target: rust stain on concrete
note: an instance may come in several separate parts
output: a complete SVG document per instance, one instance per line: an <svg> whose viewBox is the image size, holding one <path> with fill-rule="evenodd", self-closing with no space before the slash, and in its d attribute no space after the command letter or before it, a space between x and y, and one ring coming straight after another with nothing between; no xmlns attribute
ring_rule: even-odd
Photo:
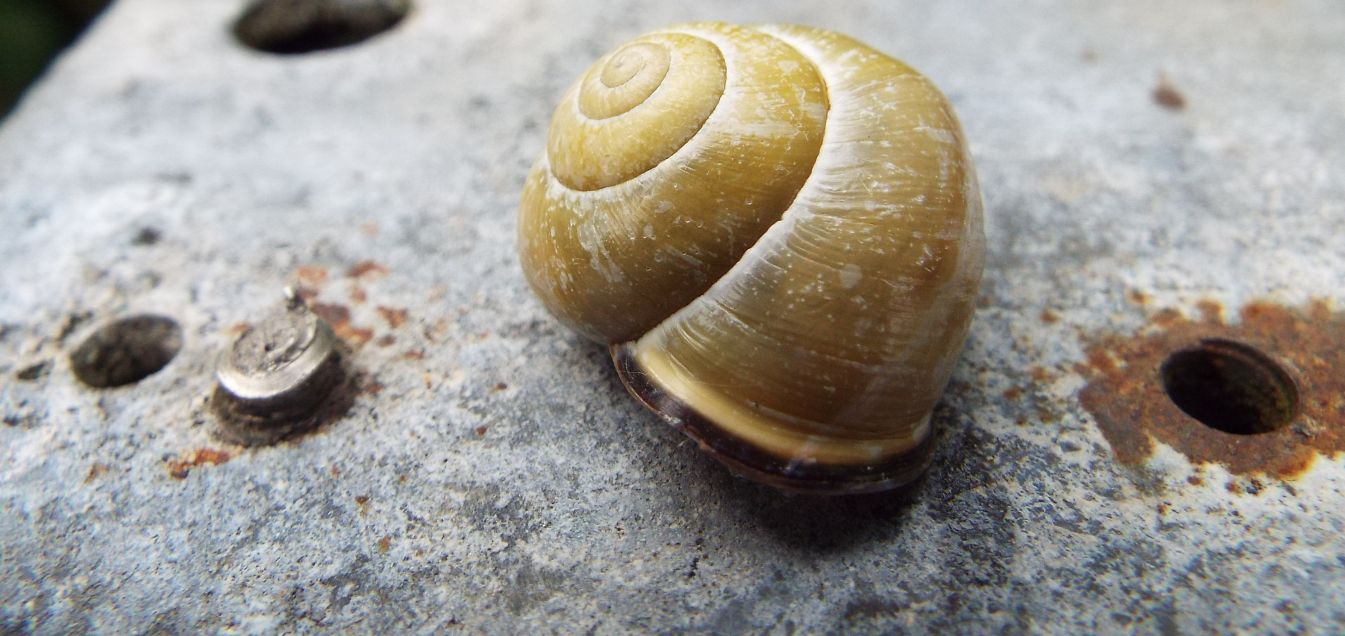
<svg viewBox="0 0 1345 636"><path fill-rule="evenodd" d="M1105 335L1089 339L1086 362L1075 367L1090 380L1080 393L1081 404L1093 415L1120 462L1137 465L1151 455L1156 440L1177 450L1197 464L1218 463L1234 474L1265 474L1289 479L1306 471L1319 455L1333 456L1345 451L1345 313L1333 312L1326 301L1314 301L1303 307L1288 307L1259 300L1242 307L1235 323L1226 322L1220 304L1208 300L1197 304L1198 317L1190 318L1175 310L1156 311L1147 327L1132 335ZM1298 396L1298 410L1290 424L1273 431L1254 434L1231 434L1203 424L1179 409L1165 391L1159 370L1170 355L1213 339L1230 340L1255 348L1280 365L1294 381Z"/></svg>

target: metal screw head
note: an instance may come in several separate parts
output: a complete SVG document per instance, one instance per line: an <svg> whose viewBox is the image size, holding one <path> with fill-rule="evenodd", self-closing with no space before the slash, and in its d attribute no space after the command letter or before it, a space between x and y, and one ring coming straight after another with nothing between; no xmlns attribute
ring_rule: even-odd
<svg viewBox="0 0 1345 636"><path fill-rule="evenodd" d="M257 425L303 418L315 410L341 377L339 355L335 347L336 340L330 327L287 290L288 301L282 310L271 315L243 333L221 357L216 373L220 391L228 401L228 410L234 415L245 415Z"/></svg>

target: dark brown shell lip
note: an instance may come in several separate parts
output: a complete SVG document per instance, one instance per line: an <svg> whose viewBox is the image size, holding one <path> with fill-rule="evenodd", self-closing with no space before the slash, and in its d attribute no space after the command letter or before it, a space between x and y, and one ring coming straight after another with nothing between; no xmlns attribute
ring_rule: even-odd
<svg viewBox="0 0 1345 636"><path fill-rule="evenodd" d="M699 447L734 473L780 490L803 494L829 495L874 493L895 489L914 481L929 467L933 455L934 435L928 435L915 447L877 464L833 465L795 460L785 460L757 449L751 444L724 431L711 420L651 382L648 375L638 365L630 344L615 344L609 348L618 374L628 391L647 408L697 442Z"/></svg>

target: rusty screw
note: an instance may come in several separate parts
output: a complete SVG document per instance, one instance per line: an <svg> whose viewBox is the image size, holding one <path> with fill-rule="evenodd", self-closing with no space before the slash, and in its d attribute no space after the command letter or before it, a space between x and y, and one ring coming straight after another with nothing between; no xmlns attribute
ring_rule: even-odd
<svg viewBox="0 0 1345 636"><path fill-rule="evenodd" d="M343 376L336 340L329 325L309 310L290 289L286 289L286 303L282 310L267 317L259 324L246 330L221 357L216 372L218 386L215 396L215 406L226 422L225 436L243 443L267 443L300 429L320 407Z"/></svg>

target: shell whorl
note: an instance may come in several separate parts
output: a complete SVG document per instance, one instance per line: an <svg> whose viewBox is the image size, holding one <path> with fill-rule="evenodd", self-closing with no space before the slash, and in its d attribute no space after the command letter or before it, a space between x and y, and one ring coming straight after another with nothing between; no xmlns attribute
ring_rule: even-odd
<svg viewBox="0 0 1345 636"><path fill-rule="evenodd" d="M824 86L810 63L780 40L752 30L721 24L696 24L647 35L599 61L563 98L552 122L545 156L531 174L524 190L520 231L524 267L535 290L562 321L596 341L619 342L635 339L704 292L779 218L807 177L820 146L826 111ZM668 47L670 63L666 78L642 102L615 116L596 120L583 115L584 103L603 101L602 90L590 92L631 47ZM643 93L645 72L641 70L620 87ZM686 95L685 90L719 84L723 90Z"/></svg>
<svg viewBox="0 0 1345 636"><path fill-rule="evenodd" d="M588 191L614 186L647 172L676 152L702 128L723 95L726 80L724 62L717 47L702 39L677 33L652 34L617 50L593 66L554 116L548 142L548 156L553 174L560 183L573 190Z"/></svg>
<svg viewBox="0 0 1345 636"><path fill-rule="evenodd" d="M905 65L842 35L805 27L693 24L645 36L603 58L573 87L556 112L545 155L527 180L520 219L520 250L529 281L554 315L590 338L615 345L618 367L632 392L742 473L773 476L775 484L807 490L812 466L849 471L852 489L875 489L908 480L924 466L910 454L928 455L930 413L952 371L972 314L984 252L980 194L958 122L946 100L928 80ZM691 86L712 88L708 95L684 96L678 91Z"/></svg>

